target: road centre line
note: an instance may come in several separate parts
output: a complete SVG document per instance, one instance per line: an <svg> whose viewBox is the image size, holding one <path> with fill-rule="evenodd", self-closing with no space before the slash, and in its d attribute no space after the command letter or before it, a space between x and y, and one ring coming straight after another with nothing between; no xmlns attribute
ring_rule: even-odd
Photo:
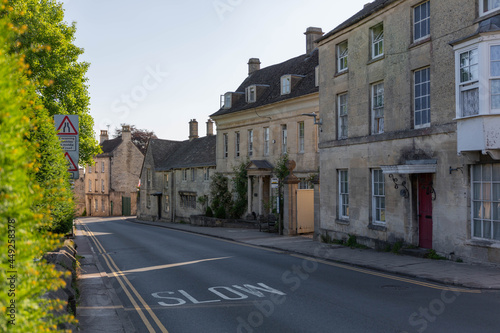
<svg viewBox="0 0 500 333"><path fill-rule="evenodd" d="M467 289L448 287L444 287L439 285L416 280L395 276L377 272L366 269L358 268L325 260L301 255L291 254L291 256L307 260L314 261L328 265L349 270L371 275L399 281L422 286L424 287L441 290L450 291L454 291L462 293L481 293L480 290L471 289Z"/></svg>
<svg viewBox="0 0 500 333"><path fill-rule="evenodd" d="M135 295L142 304L145 310L147 311L162 333L168 333L168 330L166 329L152 310L140 295L123 273L117 266L110 256L106 252L103 246L98 240L90 229L84 223L80 222L82 224L89 235L94 242L99 252L103 257L110 270L117 280L124 291L147 328L149 332L153 333L156 332L142 310L128 290L124 284L121 279L128 285L130 289ZM112 269L114 265L115 269Z"/></svg>

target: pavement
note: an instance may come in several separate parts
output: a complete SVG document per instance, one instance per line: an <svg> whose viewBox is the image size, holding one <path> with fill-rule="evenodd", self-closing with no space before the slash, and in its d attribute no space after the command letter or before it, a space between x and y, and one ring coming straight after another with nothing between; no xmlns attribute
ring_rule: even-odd
<svg viewBox="0 0 500 333"><path fill-rule="evenodd" d="M205 235L246 244L314 258L327 261L342 266L356 267L389 274L424 280L449 286L476 289L484 291L500 291L500 267L492 265L486 265L454 262L446 260L435 260L368 249L351 248L340 245L321 243L313 240L312 235L289 236L281 236L275 233L262 232L257 229L210 227L204 227L187 224L160 222L141 221L134 218L126 219L131 222ZM77 231L75 239L78 255L85 257L80 264L85 273L80 281L80 302L77 308L77 318L80 323L80 332L132 332L130 322L110 284L106 273L99 263L96 255L84 230L77 225ZM99 317L106 320L95 320L94 316Z"/></svg>

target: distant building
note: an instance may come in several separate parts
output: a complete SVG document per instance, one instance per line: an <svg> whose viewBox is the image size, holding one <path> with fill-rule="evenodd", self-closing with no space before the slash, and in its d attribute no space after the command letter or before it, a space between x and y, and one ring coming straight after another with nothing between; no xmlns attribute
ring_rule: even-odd
<svg viewBox="0 0 500 333"><path fill-rule="evenodd" d="M150 139L141 172L140 198L137 217L144 220L160 220L172 222L188 221L191 215L204 214L206 207L197 199L209 195L210 188L210 177L215 171L215 151L216 137L213 133L213 123L209 120L207 124L207 136L198 138L198 122L194 119L190 121L190 129L189 140L183 141L176 141L157 139Z"/></svg>
<svg viewBox="0 0 500 333"><path fill-rule="evenodd" d="M301 179L300 189L308 188L308 178L318 172L318 129L313 118L302 114L318 115L319 111L318 64L318 53L314 41L323 35L321 28L308 28L306 32L306 53L278 64L260 69L260 59L251 58L248 63L248 75L235 91L225 93L221 99L221 108L210 117L217 123L217 171L231 178L234 166L247 161L248 183L248 216L259 216L269 214L277 195L276 190L271 189L271 179L274 175L273 170L276 161L285 153L297 164L295 175Z"/></svg>
<svg viewBox="0 0 500 333"><path fill-rule="evenodd" d="M113 139L108 139L108 134L106 130L101 130L100 142L102 153L94 157L95 164L86 166L84 182L86 187L86 210L87 216L125 216L136 215L137 209L137 195L140 172L144 157L137 146L132 142L130 128L129 126L123 126L122 131L122 135Z"/></svg>
<svg viewBox="0 0 500 333"><path fill-rule="evenodd" d="M85 172L83 167L79 167L79 178L73 181L73 189L75 206L75 215L78 216L86 215L86 199L85 176Z"/></svg>
<svg viewBox="0 0 500 333"><path fill-rule="evenodd" d="M358 242L381 248L399 241L422 248L433 249L451 259L460 258L471 261L500 263L500 65L500 2L477 0L377 0L365 5L363 9L327 34L319 40L320 72L320 113L323 121L320 143L321 217L320 232L338 239L356 235Z"/></svg>

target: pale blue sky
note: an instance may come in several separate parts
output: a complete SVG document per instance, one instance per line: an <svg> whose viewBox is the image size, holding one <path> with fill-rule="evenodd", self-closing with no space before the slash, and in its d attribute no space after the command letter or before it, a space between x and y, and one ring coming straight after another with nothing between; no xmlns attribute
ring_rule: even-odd
<svg viewBox="0 0 500 333"><path fill-rule="evenodd" d="M92 63L88 72L91 101L91 114L94 118L96 135L109 124L111 133L121 123L128 123L154 131L159 138L185 141L188 137L188 121L194 118L199 122L199 135L205 136L205 124L209 115L219 110L219 96L228 91L234 91L247 75L249 58L260 58L262 68L275 64L305 53L305 33L307 26L321 27L325 33L331 30L361 9L370 0L275 0L193 0L189 1L155 0L134 1L128 0L63 0L66 22L76 21L77 25L76 45L86 50L79 60Z"/></svg>

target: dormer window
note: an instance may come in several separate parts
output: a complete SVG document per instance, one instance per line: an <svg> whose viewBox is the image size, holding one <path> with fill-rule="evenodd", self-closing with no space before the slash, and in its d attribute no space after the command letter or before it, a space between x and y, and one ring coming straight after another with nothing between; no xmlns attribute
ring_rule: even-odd
<svg viewBox="0 0 500 333"><path fill-rule="evenodd" d="M500 0L479 0L480 8L480 15L485 15L490 13L500 8Z"/></svg>
<svg viewBox="0 0 500 333"><path fill-rule="evenodd" d="M224 109L227 109L231 108L232 102L232 93L229 93L229 92L224 95Z"/></svg>
<svg viewBox="0 0 500 333"><path fill-rule="evenodd" d="M246 102L248 103L252 103L256 101L256 87L257 86L253 85L246 88Z"/></svg>
<svg viewBox="0 0 500 333"><path fill-rule="evenodd" d="M281 95L283 95L290 94L291 90L291 75L285 75L281 77Z"/></svg>

